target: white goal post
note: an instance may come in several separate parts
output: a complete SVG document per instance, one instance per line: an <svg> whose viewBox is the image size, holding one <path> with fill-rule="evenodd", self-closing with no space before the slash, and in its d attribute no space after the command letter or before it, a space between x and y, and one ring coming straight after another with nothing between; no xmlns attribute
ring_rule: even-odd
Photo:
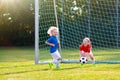
<svg viewBox="0 0 120 80"><path fill-rule="evenodd" d="M39 60L39 0L35 0L35 64L38 64Z"/></svg>
<svg viewBox="0 0 120 80"><path fill-rule="evenodd" d="M35 0L35 64L40 64L38 63L42 64L46 64L49 62L39 62L39 15L40 17L39 12L39 0ZM56 6L56 0L53 0L54 6L54 10L56 21L56 27L58 27L58 39L60 42L59 28L57 15ZM59 50L62 55L61 47L60 43L59 45Z"/></svg>

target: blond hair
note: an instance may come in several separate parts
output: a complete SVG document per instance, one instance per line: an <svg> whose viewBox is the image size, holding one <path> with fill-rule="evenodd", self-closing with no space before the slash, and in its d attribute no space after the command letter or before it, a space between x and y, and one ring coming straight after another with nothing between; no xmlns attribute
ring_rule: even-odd
<svg viewBox="0 0 120 80"><path fill-rule="evenodd" d="M90 39L87 37L86 37L82 40L86 40L90 42Z"/></svg>
<svg viewBox="0 0 120 80"><path fill-rule="evenodd" d="M52 30L56 29L58 32L58 28L54 26L52 26L48 29L47 33L51 36L52 36Z"/></svg>
<svg viewBox="0 0 120 80"><path fill-rule="evenodd" d="M87 37L86 36L83 40L83 41L86 40L88 41L91 46L91 50L92 49L92 45L90 39ZM83 42L82 43L83 45Z"/></svg>

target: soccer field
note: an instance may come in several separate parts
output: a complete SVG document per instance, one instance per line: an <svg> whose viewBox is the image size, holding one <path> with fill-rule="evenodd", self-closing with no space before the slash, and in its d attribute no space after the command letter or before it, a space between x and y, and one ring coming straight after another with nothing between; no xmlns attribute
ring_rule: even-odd
<svg viewBox="0 0 120 80"><path fill-rule="evenodd" d="M48 64L40 65L35 65L34 62L34 48L0 48L0 80L120 80L120 64L97 64L96 67L91 64L87 64L82 67L80 67L80 64L63 64L62 62L61 67L63 69L59 70L55 70L55 64L54 67L51 71L49 68ZM99 58L96 59L100 59L100 57L97 55L94 56ZM100 51L97 51L97 53L100 53ZM117 60L119 60L118 58Z"/></svg>

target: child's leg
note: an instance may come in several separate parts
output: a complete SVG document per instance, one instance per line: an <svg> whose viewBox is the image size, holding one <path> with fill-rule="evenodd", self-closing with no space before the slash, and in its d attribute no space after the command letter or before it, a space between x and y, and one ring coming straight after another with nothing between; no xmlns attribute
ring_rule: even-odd
<svg viewBox="0 0 120 80"><path fill-rule="evenodd" d="M56 56L57 59L56 68L58 68L60 63L61 63L62 59L59 52L57 50L57 58Z"/></svg>
<svg viewBox="0 0 120 80"><path fill-rule="evenodd" d="M52 54L53 60L54 58L53 63L57 64L56 65L56 68L60 66L59 65L62 60L62 59L58 51L56 51L56 52Z"/></svg>
<svg viewBox="0 0 120 80"><path fill-rule="evenodd" d="M95 65L95 61L92 51L90 51L89 56L92 61L92 63L94 63Z"/></svg>
<svg viewBox="0 0 120 80"><path fill-rule="evenodd" d="M52 63L55 64L56 64L56 68L59 67L60 61L61 60L55 59L54 59Z"/></svg>
<svg viewBox="0 0 120 80"><path fill-rule="evenodd" d="M59 68L60 64L62 60L61 58L58 58L56 64L56 68Z"/></svg>
<svg viewBox="0 0 120 80"><path fill-rule="evenodd" d="M86 57L86 55L84 51L80 51L80 59L82 57Z"/></svg>

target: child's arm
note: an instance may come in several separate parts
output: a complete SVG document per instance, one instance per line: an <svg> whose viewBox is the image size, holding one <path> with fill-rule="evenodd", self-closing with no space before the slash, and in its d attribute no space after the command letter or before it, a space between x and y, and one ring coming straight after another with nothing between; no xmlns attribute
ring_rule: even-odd
<svg viewBox="0 0 120 80"><path fill-rule="evenodd" d="M53 46L54 48L55 45L51 43L47 42L44 43L50 46Z"/></svg>

